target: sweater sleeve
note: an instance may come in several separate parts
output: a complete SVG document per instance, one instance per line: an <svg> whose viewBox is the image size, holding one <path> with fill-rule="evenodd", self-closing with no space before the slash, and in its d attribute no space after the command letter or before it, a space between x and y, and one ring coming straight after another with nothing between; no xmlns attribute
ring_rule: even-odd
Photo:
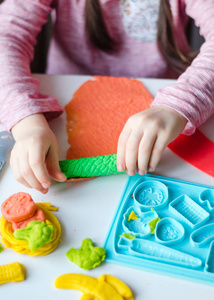
<svg viewBox="0 0 214 300"><path fill-rule="evenodd" d="M41 30L42 25L47 22L49 12L51 11L51 4L52 0L8 0L3 2L0 6L0 67L0 121L8 131L18 122L22 119L32 114L39 113L45 113L48 120L61 114L63 110L55 97L41 94L38 91L39 81L31 76L30 63L32 61L34 53L34 47L36 43L36 37Z"/></svg>
<svg viewBox="0 0 214 300"><path fill-rule="evenodd" d="M167 106L175 110L185 117L188 121L183 133L189 135L194 133L195 129L208 119L214 112L214 0L185 0L186 6L186 12L190 17L194 19L197 26L200 27L200 33L206 39L200 50L200 52L187 69L178 79L175 84L170 85L160 90L157 94L151 106L158 105L162 105Z"/></svg>

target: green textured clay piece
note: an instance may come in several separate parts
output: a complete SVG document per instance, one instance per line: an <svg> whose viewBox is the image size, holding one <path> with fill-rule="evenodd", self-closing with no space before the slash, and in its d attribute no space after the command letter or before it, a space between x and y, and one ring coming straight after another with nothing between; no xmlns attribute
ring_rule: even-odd
<svg viewBox="0 0 214 300"><path fill-rule="evenodd" d="M3 248L1 244L0 245L0 254L3 250Z"/></svg>
<svg viewBox="0 0 214 300"><path fill-rule="evenodd" d="M26 228L23 228L15 230L13 234L16 239L22 239L27 240L29 244L29 248L33 251L38 249L42 246L50 242L51 239L53 234L53 227L52 225L48 225L44 222L40 221L32 221L27 224Z"/></svg>
<svg viewBox="0 0 214 300"><path fill-rule="evenodd" d="M98 247L94 247L91 238L87 238L82 241L82 245L79 249L71 248L66 254L69 260L76 264L85 270L89 270L94 268L96 267L105 259L106 255L106 251L104 248Z"/></svg>
<svg viewBox="0 0 214 300"><path fill-rule="evenodd" d="M110 155L98 156L83 158L67 160L59 161L60 168L62 172L66 175L67 179L74 178L94 177L122 173L117 170L117 156L116 154L112 154Z"/></svg>

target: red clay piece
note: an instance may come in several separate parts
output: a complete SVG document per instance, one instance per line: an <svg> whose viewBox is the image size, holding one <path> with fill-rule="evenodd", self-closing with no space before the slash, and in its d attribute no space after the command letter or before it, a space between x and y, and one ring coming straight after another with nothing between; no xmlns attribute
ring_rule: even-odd
<svg viewBox="0 0 214 300"><path fill-rule="evenodd" d="M35 213L32 217L20 222L12 222L12 227L13 231L14 231L21 228L25 228L29 222L34 221L40 221L44 222L46 221L46 217L42 210L39 208L37 208Z"/></svg>
<svg viewBox="0 0 214 300"><path fill-rule="evenodd" d="M28 193L21 192L17 192L19 193L14 194L8 198L2 203L1 207L1 211L4 218L8 221L16 222L20 222L30 218L35 214L36 209L36 205L31 197Z"/></svg>

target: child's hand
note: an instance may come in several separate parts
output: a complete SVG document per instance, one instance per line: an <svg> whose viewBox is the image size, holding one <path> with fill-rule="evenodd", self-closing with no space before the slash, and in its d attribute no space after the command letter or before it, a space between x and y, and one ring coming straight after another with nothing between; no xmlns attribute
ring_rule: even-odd
<svg viewBox="0 0 214 300"><path fill-rule="evenodd" d="M13 135L16 142L14 147L11 153L11 157L10 161L15 177L19 182L28 187L36 189L46 194L50 185L50 180L49 176L53 178L54 180L62 182L66 180L66 176L60 171L59 164L59 157L57 140L50 128L43 114L35 114L25 118L15 125L12 130Z"/></svg>
<svg viewBox="0 0 214 300"><path fill-rule="evenodd" d="M126 123L121 133L118 141L117 158L117 167L119 171L127 170L128 175L133 176L136 172L136 168L138 168L138 173L143 176L147 171L154 171L159 161L164 150L170 142L172 142L183 130L187 122L186 118L181 115L172 109L164 106L154 106L154 107L138 113L130 117Z"/></svg>

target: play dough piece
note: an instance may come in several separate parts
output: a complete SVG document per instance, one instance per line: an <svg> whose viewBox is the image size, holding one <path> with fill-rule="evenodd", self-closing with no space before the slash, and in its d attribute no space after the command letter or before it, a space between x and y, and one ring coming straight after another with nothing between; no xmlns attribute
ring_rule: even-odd
<svg viewBox="0 0 214 300"><path fill-rule="evenodd" d="M120 236L122 237L126 237L125 238L131 239L131 240L136 238L134 235L126 233L124 233Z"/></svg>
<svg viewBox="0 0 214 300"><path fill-rule="evenodd" d="M3 202L1 206L1 211L4 218L8 221L16 222L20 222L29 218L33 216L36 210L36 205L31 197L28 193L19 192L19 193L14 194L12 195Z"/></svg>
<svg viewBox="0 0 214 300"><path fill-rule="evenodd" d="M134 297L130 288L123 282L117 278L111 275L102 275L96 279L96 278L89 276L81 274L74 274L66 274L62 275L55 280L55 287L65 289L76 289L82 291L85 295L80 299L91 299L108 300L112 299L117 300L134 300Z"/></svg>
<svg viewBox="0 0 214 300"><path fill-rule="evenodd" d="M42 206L45 207L50 211L58 211L59 207L52 206L50 202L44 202L43 201Z"/></svg>
<svg viewBox="0 0 214 300"><path fill-rule="evenodd" d="M134 300L131 289L122 281L116 277L111 275L112 274L105 274L98 277L99 282L100 281L103 281L107 283L116 289L117 291L123 298L123 299L130 300Z"/></svg>
<svg viewBox="0 0 214 300"><path fill-rule="evenodd" d="M40 248L42 246L50 242L53 232L53 227L52 225L48 225L44 222L38 221L30 221L32 222L28 223L26 228L17 229L14 233L14 237L17 239L23 239L28 241L29 243L29 248L32 250L36 250Z"/></svg>
<svg viewBox="0 0 214 300"><path fill-rule="evenodd" d="M12 227L12 223L4 219L3 216L0 219L0 231L2 235L1 242L4 243L5 248L10 248L18 253L22 254L26 254L30 256L43 256L48 254L54 251L60 242L61 240L61 228L60 224L58 220L49 210L49 205L51 210L53 208L48 202L48 206L46 203L37 203L36 206L41 209L44 213L47 219L46 220L46 224L49 225L53 225L53 234L50 242L44 245L38 249L33 251L29 248L29 244L27 240L19 240L14 237Z"/></svg>
<svg viewBox="0 0 214 300"><path fill-rule="evenodd" d="M160 220L160 218L157 218L153 219L153 220L149 222L149 225L151 229L151 234L155 234L155 229L157 224Z"/></svg>
<svg viewBox="0 0 214 300"><path fill-rule="evenodd" d="M2 284L10 282L19 282L24 280L25 278L25 270L23 265L17 262L16 262L0 266L0 284Z"/></svg>
<svg viewBox="0 0 214 300"><path fill-rule="evenodd" d="M105 259L106 255L106 251L104 248L98 247L94 247L91 239L87 238L82 241L82 245L81 246L78 250L74 248L71 248L66 254L67 257L74 263L86 270L89 270L96 267L97 266Z"/></svg>
<svg viewBox="0 0 214 300"><path fill-rule="evenodd" d="M0 254L3 250L3 248L1 244L0 245Z"/></svg>
<svg viewBox="0 0 214 300"><path fill-rule="evenodd" d="M30 218L20 222L12 222L12 228L14 231L21 228L25 228L29 222L30 223L32 221L39 221L44 222L46 221L46 217L42 210L39 208L37 208L35 214Z"/></svg>
<svg viewBox="0 0 214 300"><path fill-rule="evenodd" d="M65 108L67 115L67 128L68 140L70 147L67 153L67 159L72 159L113 154L117 153L117 145L119 136L125 124L129 117L136 113L149 108L153 98L141 81L135 79L99 76L95 76L93 79L86 82L75 92L71 101L67 104ZM79 178L71 179L71 181L84 180Z"/></svg>
<svg viewBox="0 0 214 300"><path fill-rule="evenodd" d="M78 177L91 177L108 175L121 173L117 170L117 164L116 162L117 158L116 154L111 154L113 155L109 155L76 159L61 161L59 162L61 170L66 176L68 179Z"/></svg>
<svg viewBox="0 0 214 300"><path fill-rule="evenodd" d="M133 211L132 210L128 218L128 221L133 220L137 220L138 219L138 215Z"/></svg>

